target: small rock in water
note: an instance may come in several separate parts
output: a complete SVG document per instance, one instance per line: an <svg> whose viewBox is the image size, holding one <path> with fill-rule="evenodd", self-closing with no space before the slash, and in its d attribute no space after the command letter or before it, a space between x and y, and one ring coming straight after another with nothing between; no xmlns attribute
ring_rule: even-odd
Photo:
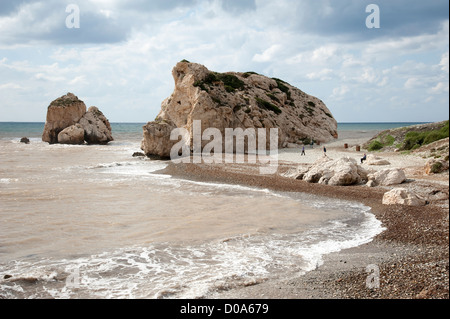
<svg viewBox="0 0 450 319"><path fill-rule="evenodd" d="M136 152L131 156L136 157L143 157L146 155L144 153L140 152Z"/></svg>
<svg viewBox="0 0 450 319"><path fill-rule="evenodd" d="M4 275L3 279L8 279L12 277L12 275L7 275L9 274L5 275Z"/></svg>
<svg viewBox="0 0 450 319"><path fill-rule="evenodd" d="M22 137L20 141L22 143L29 144L30 142L29 138L25 137Z"/></svg>

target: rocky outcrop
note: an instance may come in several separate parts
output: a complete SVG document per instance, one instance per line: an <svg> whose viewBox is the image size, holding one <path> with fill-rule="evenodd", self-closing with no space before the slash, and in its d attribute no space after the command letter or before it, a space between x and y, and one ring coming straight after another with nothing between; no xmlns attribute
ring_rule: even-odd
<svg viewBox="0 0 450 319"><path fill-rule="evenodd" d="M47 112L46 121L42 137L42 141L52 144L58 143L58 134L64 129L77 123L86 112L86 107L84 102L80 100L73 93L69 93L53 101L49 106Z"/></svg>
<svg viewBox="0 0 450 319"><path fill-rule="evenodd" d="M369 182L373 185L368 185L371 186L386 186L397 185L402 183L406 181L406 177L405 172L401 169L395 168L391 168L393 169L384 169L368 175Z"/></svg>
<svg viewBox="0 0 450 319"><path fill-rule="evenodd" d="M51 144L61 143L62 144L82 144L86 141L89 144L106 144L113 140L110 123L99 109L91 106L87 112L85 103L72 93L69 93L51 102L48 108L46 121L42 137L42 140Z"/></svg>
<svg viewBox="0 0 450 319"><path fill-rule="evenodd" d="M111 132L111 127L109 121L97 107L93 106L88 109L88 110L83 116L78 123L84 128L84 137L85 141L89 144L106 144L111 141L114 141Z"/></svg>
<svg viewBox="0 0 450 319"><path fill-rule="evenodd" d="M385 193L383 197L382 203L385 205L399 205L418 206L422 206L426 205L426 200L420 197L416 194L404 188L395 188L390 191Z"/></svg>
<svg viewBox="0 0 450 319"><path fill-rule="evenodd" d="M85 133L83 128L80 124L76 124L68 127L61 131L58 135L58 143L63 144L69 144L76 145L83 144L84 142L84 135Z"/></svg>
<svg viewBox="0 0 450 319"><path fill-rule="evenodd" d="M162 102L161 110L155 121L148 123L144 128L144 139L141 147L147 156L156 155L162 157L170 157L170 132L172 128L183 128L192 134L194 120L201 120L201 133L208 128L217 128L225 136L225 128L258 129L264 129L268 138L270 128L278 128L278 147L283 148L289 145L308 143L312 139L319 142L326 142L337 137L337 123L329 110L322 101L315 97L309 95L281 80L260 75L253 72L241 73L234 72L222 73L211 72L203 65L182 61L173 68L172 73L175 83L175 89L171 96ZM210 141L202 141L202 147Z"/></svg>
<svg viewBox="0 0 450 319"><path fill-rule="evenodd" d="M141 144L141 148L146 154L148 156L155 159L162 159L169 158L171 150L176 141L170 140L171 131L177 127L172 123L163 122L156 123L158 122L150 122L143 127L144 137Z"/></svg>
<svg viewBox="0 0 450 319"><path fill-rule="evenodd" d="M306 181L310 183L316 183L337 186L346 186L364 183L367 181L367 171L359 165L356 160L348 157L346 157L334 160L326 156L324 156L318 160L311 166L303 170L299 170L296 172L287 172L284 176Z"/></svg>
<svg viewBox="0 0 450 319"><path fill-rule="evenodd" d="M20 143L29 144L30 142L29 138L25 137L22 137L20 141Z"/></svg>

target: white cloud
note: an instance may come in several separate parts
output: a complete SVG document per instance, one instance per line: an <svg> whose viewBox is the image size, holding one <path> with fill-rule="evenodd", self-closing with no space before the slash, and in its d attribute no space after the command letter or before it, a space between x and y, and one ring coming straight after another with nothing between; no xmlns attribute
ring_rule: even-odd
<svg viewBox="0 0 450 319"><path fill-rule="evenodd" d="M11 83L13 82L9 83L0 84L0 90L22 90L25 88L20 85L16 83Z"/></svg>
<svg viewBox="0 0 450 319"><path fill-rule="evenodd" d="M396 56L408 55L427 52L441 48L443 45L448 44L449 25L447 21L441 24L441 28L437 33L429 34L421 34L413 36L406 36L398 38L379 39L375 41L371 41L364 50L364 54L371 56L378 59L391 58L394 51Z"/></svg>
<svg viewBox="0 0 450 319"><path fill-rule="evenodd" d="M335 100L342 100L345 96L350 90L350 89L347 85L343 85L339 87L333 89L330 99Z"/></svg>
<svg viewBox="0 0 450 319"><path fill-rule="evenodd" d="M319 80L324 81L333 79L332 78L333 70L328 68L326 68L316 72L312 72L307 74L306 76L308 79L315 80Z"/></svg>
<svg viewBox="0 0 450 319"><path fill-rule="evenodd" d="M447 50L447 52L443 54L440 62L439 65L441 68L441 70L447 73L449 73L449 53Z"/></svg>
<svg viewBox="0 0 450 319"><path fill-rule="evenodd" d="M265 50L262 54L255 54L253 58L253 61L258 62L270 62L277 54L280 51L281 47L281 46L276 44L274 45L273 45L269 48Z"/></svg>
<svg viewBox="0 0 450 319"><path fill-rule="evenodd" d="M334 45L331 45L327 46L323 46L316 49L312 52L311 61L316 62L324 63L328 62L335 57L336 57L336 53L338 50L336 46Z"/></svg>
<svg viewBox="0 0 450 319"><path fill-rule="evenodd" d="M432 94L442 94L449 93L449 86L448 82L440 82L435 85L435 86L428 90L429 93Z"/></svg>
<svg viewBox="0 0 450 319"><path fill-rule="evenodd" d="M424 84L422 80L414 77L415 78L410 78L405 82L404 87L407 89L415 89L421 87L423 87Z"/></svg>

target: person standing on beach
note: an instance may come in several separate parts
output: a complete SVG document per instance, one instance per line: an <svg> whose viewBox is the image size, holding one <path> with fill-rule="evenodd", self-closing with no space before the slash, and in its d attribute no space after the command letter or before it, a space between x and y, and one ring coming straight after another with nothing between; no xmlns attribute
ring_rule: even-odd
<svg viewBox="0 0 450 319"><path fill-rule="evenodd" d="M305 155L306 157L305 149L305 145L304 147L303 145L302 150L301 156Z"/></svg>
<svg viewBox="0 0 450 319"><path fill-rule="evenodd" d="M327 150L325 146L323 147L324 155L325 157L326 155Z"/></svg>

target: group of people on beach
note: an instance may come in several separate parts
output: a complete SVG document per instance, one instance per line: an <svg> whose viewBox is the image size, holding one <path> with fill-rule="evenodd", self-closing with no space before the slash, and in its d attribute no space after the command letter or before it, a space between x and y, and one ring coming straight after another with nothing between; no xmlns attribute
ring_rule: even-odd
<svg viewBox="0 0 450 319"><path fill-rule="evenodd" d="M367 155L365 152L363 156L361 159L361 164L363 164L367 159ZM305 147L304 145L302 148L301 156L306 156ZM326 155L327 151L327 150L325 146L323 148L324 156L328 156ZM311 142L311 149L313 146L313 142Z"/></svg>
<svg viewBox="0 0 450 319"><path fill-rule="evenodd" d="M302 148L301 156L306 156L305 147L304 145ZM326 157L326 153L327 151L325 145L323 148L324 154ZM311 148L313 145L313 143L311 143Z"/></svg>

